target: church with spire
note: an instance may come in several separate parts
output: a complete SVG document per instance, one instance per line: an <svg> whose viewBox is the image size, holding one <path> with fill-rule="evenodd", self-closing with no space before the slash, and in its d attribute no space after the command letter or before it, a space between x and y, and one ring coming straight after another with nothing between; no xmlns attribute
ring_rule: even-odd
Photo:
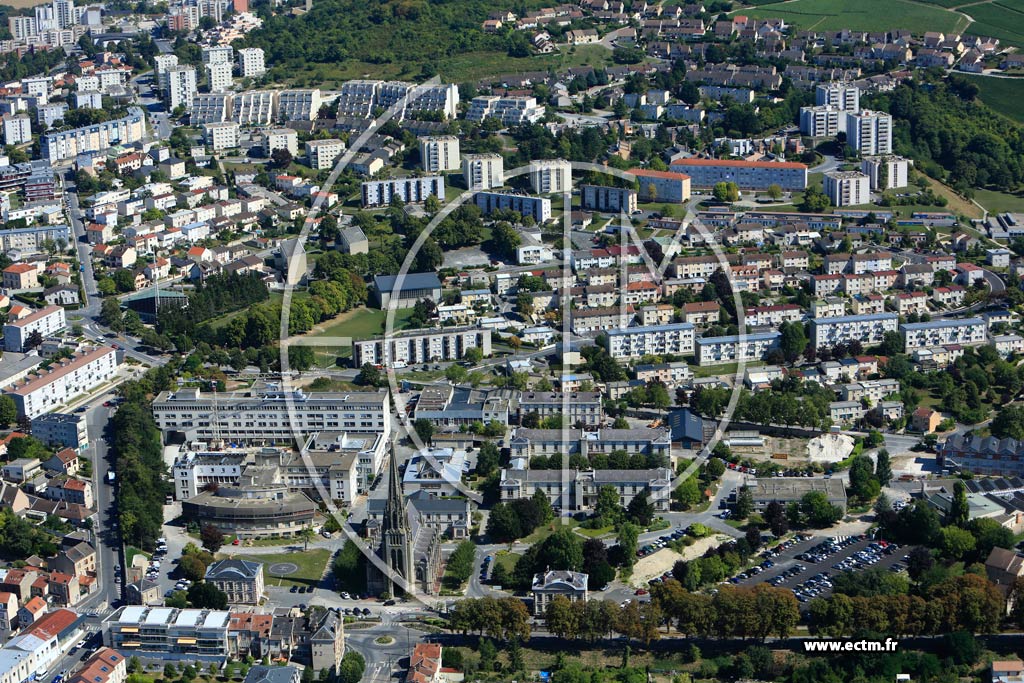
<svg viewBox="0 0 1024 683"><path fill-rule="evenodd" d="M372 544L377 543L376 554L379 562L369 561L367 565L367 584L369 592L376 595L386 592L393 596L407 593L418 592L434 595L439 591L441 575L441 533L435 528L421 523L414 508L403 494L393 443L390 449L388 469L388 487L383 516L380 520L367 520L366 534Z"/></svg>

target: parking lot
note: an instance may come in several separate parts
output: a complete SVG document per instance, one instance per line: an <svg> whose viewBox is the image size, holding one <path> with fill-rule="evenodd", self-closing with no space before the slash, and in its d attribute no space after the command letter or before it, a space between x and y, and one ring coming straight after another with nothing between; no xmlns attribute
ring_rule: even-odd
<svg viewBox="0 0 1024 683"><path fill-rule="evenodd" d="M865 536L812 537L808 535L799 535L775 548L760 552L761 564L730 579L731 583L749 586L765 582L792 590L804 609L811 598L828 596L832 589L832 579L840 573L862 571L868 568L879 568L896 572L906 570L905 559L911 548L881 541L874 541Z"/></svg>

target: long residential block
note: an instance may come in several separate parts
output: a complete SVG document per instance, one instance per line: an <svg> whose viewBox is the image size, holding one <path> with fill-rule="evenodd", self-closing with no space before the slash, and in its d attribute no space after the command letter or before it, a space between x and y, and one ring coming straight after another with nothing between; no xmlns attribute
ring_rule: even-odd
<svg viewBox="0 0 1024 683"><path fill-rule="evenodd" d="M987 343L987 325L984 319L976 317L975 318L934 320L929 322L911 323L904 324L899 327L907 349L923 348L953 344L964 345L977 345Z"/></svg>
<svg viewBox="0 0 1024 683"><path fill-rule="evenodd" d="M58 364L51 365L49 369L40 374L31 376L4 389L4 393L13 399L18 409L19 416L32 419L61 407L74 397L84 394L114 377L119 365L118 352L111 347L97 347L84 352Z"/></svg>
<svg viewBox="0 0 1024 683"><path fill-rule="evenodd" d="M696 354L699 366L704 366L761 360L772 350L778 347L781 334L772 330L771 332L753 333L741 337L737 335L697 338L696 343Z"/></svg>
<svg viewBox="0 0 1024 683"><path fill-rule="evenodd" d="M695 326L685 322L671 324L612 329L606 333L606 347L609 354L615 359L638 358L647 355L688 355L694 353L695 333Z"/></svg>
<svg viewBox="0 0 1024 683"><path fill-rule="evenodd" d="M491 354L491 330L472 327L455 327L426 330L415 330L397 333L384 338L353 341L353 367L360 367L367 362L373 365L392 365L396 363L414 364L430 362L452 361L461 359L469 348L479 348L485 357Z"/></svg>
<svg viewBox="0 0 1024 683"><path fill-rule="evenodd" d="M154 401L152 407L156 423L163 431L183 433L190 438L205 441L216 439L246 443L273 444L293 444L298 436L324 431L369 432L390 433L391 413L388 407L388 393L384 390L373 392L323 392L285 391L275 385L268 386L226 394L208 394L193 388L161 393Z"/></svg>
<svg viewBox="0 0 1024 683"><path fill-rule="evenodd" d="M142 110L137 107L130 107L125 117L88 126L43 135L40 140L42 157L52 163L73 158L80 154L90 152L102 152L113 146L131 144L141 140L145 132L145 119Z"/></svg>
<svg viewBox="0 0 1024 683"><path fill-rule="evenodd" d="M474 201L484 214L489 214L498 210L507 210L516 211L524 216L531 215L538 224L551 219L551 200L548 198L497 192L479 192L474 195Z"/></svg>
<svg viewBox="0 0 1024 683"><path fill-rule="evenodd" d="M37 331L42 338L59 333L67 327L65 312L61 306L48 306L30 314L23 318L11 322L4 325L4 351L23 352L29 339Z"/></svg>
<svg viewBox="0 0 1024 683"><path fill-rule="evenodd" d="M811 331L811 342L815 348L831 347L837 344L858 341L864 345L881 343L886 332L895 332L898 328L898 315L894 313L880 313L876 314L845 316L825 318L815 318L810 321Z"/></svg>
<svg viewBox="0 0 1024 683"><path fill-rule="evenodd" d="M805 164L793 162L769 162L691 158L678 160L671 165L671 170L684 173L690 176L693 185L699 187L711 187L720 182L735 182L740 189L750 189L763 190L774 184L778 184L783 190L806 190L808 169Z"/></svg>
<svg viewBox="0 0 1024 683"><path fill-rule="evenodd" d="M361 187L362 191L362 207L376 207L389 206L397 200L407 203L424 203L429 196L434 196L443 201L445 197L445 184L443 176L424 176L418 177L380 180L363 182Z"/></svg>

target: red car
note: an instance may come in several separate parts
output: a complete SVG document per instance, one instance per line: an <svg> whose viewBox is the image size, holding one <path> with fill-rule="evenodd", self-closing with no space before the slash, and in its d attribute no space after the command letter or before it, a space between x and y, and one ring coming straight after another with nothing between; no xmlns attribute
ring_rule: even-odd
<svg viewBox="0 0 1024 683"><path fill-rule="evenodd" d="M635 595L637 596L641 596L649 594L648 593L647 589L640 588L635 591Z"/></svg>

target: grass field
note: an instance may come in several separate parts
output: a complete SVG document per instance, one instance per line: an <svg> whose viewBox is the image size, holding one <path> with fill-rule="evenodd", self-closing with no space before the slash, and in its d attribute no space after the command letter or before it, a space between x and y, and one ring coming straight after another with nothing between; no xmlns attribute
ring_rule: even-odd
<svg viewBox="0 0 1024 683"><path fill-rule="evenodd" d="M1024 109L1019 105L1024 97L1024 78L1018 79L998 78L975 75L967 75L969 79L978 86L980 99L991 108L1019 122L1024 122Z"/></svg>
<svg viewBox="0 0 1024 683"><path fill-rule="evenodd" d="M511 74L532 71L559 70L580 66L600 67L611 64L612 51L599 45L583 45L550 54L517 58L509 57L505 52L491 51L473 51L447 58L436 65L440 77L447 82L464 82L501 74ZM360 78L388 78L412 80L418 77L420 70L401 63L379 64L350 60L337 64L314 64L297 74L278 74L298 86L323 87L336 87L343 81Z"/></svg>
<svg viewBox="0 0 1024 683"><path fill-rule="evenodd" d="M973 35L985 35L998 38L1004 43L1020 46L1024 46L1024 0L992 0L994 1L970 6L963 9L964 13L970 16L974 20L969 29Z"/></svg>
<svg viewBox="0 0 1024 683"><path fill-rule="evenodd" d="M296 552L277 554L235 555L235 559L240 559L263 564L266 577L266 586L318 586L330 556L330 551L322 548L308 550L304 552ZM297 569L294 573L284 576L276 576L269 571L271 566L278 563L295 565Z"/></svg>
<svg viewBox="0 0 1024 683"><path fill-rule="evenodd" d="M989 190L975 190L975 199L990 212L994 213L1011 212L1024 212L1024 194L1012 194Z"/></svg>
<svg viewBox="0 0 1024 683"><path fill-rule="evenodd" d="M938 6L932 6L907 0L861 0L855 3L844 0L793 0L740 10L734 12L755 18L779 17L803 30L835 30L846 28L853 30L874 31L906 29L921 33L925 31L962 31L969 22L962 16Z"/></svg>
<svg viewBox="0 0 1024 683"><path fill-rule="evenodd" d="M387 312L382 310L362 307L341 314L318 331L314 336L347 336L357 339L365 339L383 334L385 327ZM412 313L412 309L398 309L395 313L394 325L396 330L404 328Z"/></svg>

